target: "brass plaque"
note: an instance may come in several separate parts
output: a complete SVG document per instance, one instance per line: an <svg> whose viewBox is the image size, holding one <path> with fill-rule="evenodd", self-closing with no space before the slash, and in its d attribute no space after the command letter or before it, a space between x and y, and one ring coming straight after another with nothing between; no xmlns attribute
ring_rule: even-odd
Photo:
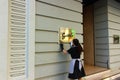
<svg viewBox="0 0 120 80"><path fill-rule="evenodd" d="M75 37L75 33L76 35L75 30L68 28L62 28L64 27L60 28L59 34L60 36L59 35L60 42L64 43L68 43L72 41Z"/></svg>

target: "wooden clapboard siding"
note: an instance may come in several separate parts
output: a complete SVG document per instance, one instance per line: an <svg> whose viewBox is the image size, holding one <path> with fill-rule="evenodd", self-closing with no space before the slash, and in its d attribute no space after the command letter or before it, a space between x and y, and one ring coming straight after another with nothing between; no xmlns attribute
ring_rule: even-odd
<svg viewBox="0 0 120 80"><path fill-rule="evenodd" d="M97 1L94 5L95 10L96 9L100 8L104 6L108 6L105 4L107 4L107 0L102 0L104 1L101 0Z"/></svg>
<svg viewBox="0 0 120 80"><path fill-rule="evenodd" d="M68 62L61 62L59 63L53 63L45 65L40 65L35 67L35 71L36 73L35 77L37 78L41 78L47 76L45 77L50 76L52 76L57 74L66 73L67 73L68 67Z"/></svg>
<svg viewBox="0 0 120 80"><path fill-rule="evenodd" d="M120 61L118 61L116 62L110 63L110 68L114 68L119 69L120 65Z"/></svg>
<svg viewBox="0 0 120 80"><path fill-rule="evenodd" d="M55 75L42 78L35 79L38 80L49 80L49 78L52 80L68 80L66 73L60 73L62 74L57 74Z"/></svg>
<svg viewBox="0 0 120 80"><path fill-rule="evenodd" d="M107 20L107 16L106 18L107 14L99 14L101 15L97 15L94 19L95 19L95 23L103 22Z"/></svg>
<svg viewBox="0 0 120 80"><path fill-rule="evenodd" d="M109 20L113 22L120 23L120 16L115 14L109 13L108 12L108 17L109 15L108 20Z"/></svg>
<svg viewBox="0 0 120 80"><path fill-rule="evenodd" d="M97 55L96 60L96 62L100 62L106 64L108 60L108 56L102 55ZM102 58L102 62L101 60ZM105 63L105 61L106 61L106 62Z"/></svg>
<svg viewBox="0 0 120 80"><path fill-rule="evenodd" d="M120 44L109 44L109 49L120 49Z"/></svg>
<svg viewBox="0 0 120 80"><path fill-rule="evenodd" d="M40 2L36 2L36 7L40 7L38 8L36 8L36 14L49 16L57 18L58 18L62 19L60 18L64 19L78 22L82 22L82 14L80 13L75 12L64 9L55 7L55 6L48 5ZM49 10L53 10L51 11L50 11ZM48 13L48 11L50 12Z"/></svg>
<svg viewBox="0 0 120 80"><path fill-rule="evenodd" d="M115 22L110 21L108 22L109 28L109 29L113 28L112 29L120 30L120 24L119 23L115 23Z"/></svg>
<svg viewBox="0 0 120 80"><path fill-rule="evenodd" d="M112 57L110 59L110 63L119 62L120 60L120 54L116 55L112 55Z"/></svg>
<svg viewBox="0 0 120 80"><path fill-rule="evenodd" d="M47 53L41 52L42 53L38 52L40 53L36 53L35 57L36 55L35 63L36 61L36 65L45 64L53 63L62 62L70 59L68 55L66 55L56 52L45 52ZM48 58L48 56L49 56L49 57Z"/></svg>
<svg viewBox="0 0 120 80"><path fill-rule="evenodd" d="M110 53L111 56L118 55L120 55L120 49L110 49L109 53Z"/></svg>
<svg viewBox="0 0 120 80"><path fill-rule="evenodd" d="M108 49L109 48L109 44L103 44L99 43L99 44L96 43L95 47L96 45L96 49Z"/></svg>
<svg viewBox="0 0 120 80"><path fill-rule="evenodd" d="M58 45L59 39L59 28L62 27L66 27L74 29L76 32L76 38L78 38L81 44L82 42L83 44L83 38L82 33L83 35L82 14L82 3L81 5L80 1L74 0L65 0L67 1L61 0L36 0L36 16L35 33L35 80L68 80L67 75L68 69L68 65L70 58L70 56L69 55L65 55L60 52L59 43ZM64 44L65 49L69 49L70 45L71 44ZM81 57L83 58L83 53Z"/></svg>
<svg viewBox="0 0 120 80"><path fill-rule="evenodd" d="M48 31L46 31L42 30L44 31L40 30L36 30L36 34L40 34L38 35L36 35L36 42L58 42L59 36L58 37L58 32ZM44 33L44 37L43 35ZM48 35L49 35L49 36L48 37ZM48 41L48 39L49 39L49 40Z"/></svg>
<svg viewBox="0 0 120 80"><path fill-rule="evenodd" d="M108 43L108 38L104 37L102 38L96 38L96 44L104 44Z"/></svg>
<svg viewBox="0 0 120 80"><path fill-rule="evenodd" d="M116 29L112 28L113 29L109 29L109 36L118 35L120 35L120 29Z"/></svg>
<svg viewBox="0 0 120 80"><path fill-rule="evenodd" d="M120 11L120 8L118 8L108 5L108 12L116 15L120 16L120 13L119 15Z"/></svg>
<svg viewBox="0 0 120 80"><path fill-rule="evenodd" d="M59 45L55 43L44 43L40 42L42 43L36 43L35 47L35 51L38 52L46 52L51 51L49 52L54 51L59 51Z"/></svg>
<svg viewBox="0 0 120 80"><path fill-rule="evenodd" d="M78 13L82 13L82 4L79 3L74 1L75 0L64 1L66 0L48 0L50 1L46 0L37 0L44 3L47 3L51 5L55 5L56 7L60 7L68 10L72 10L78 12ZM73 5L77 5L79 6L71 6L71 2L72 4ZM67 2L67 6L66 4Z"/></svg>
<svg viewBox="0 0 120 80"><path fill-rule="evenodd" d="M98 15L107 13L106 6L101 6L97 8L96 7L96 11L94 15Z"/></svg>
<svg viewBox="0 0 120 80"><path fill-rule="evenodd" d="M110 68L120 68L120 44L113 44L113 35L119 35L120 37L120 6L119 8L120 4L120 3L119 3L114 0L108 0L108 21L109 35L109 48L110 62Z"/></svg>
<svg viewBox="0 0 120 80"><path fill-rule="evenodd" d="M107 21L102 21L104 22L99 22L95 24L94 23L95 29L95 30L104 29L108 28L107 27L105 27L109 25L105 23L107 23Z"/></svg>
<svg viewBox="0 0 120 80"><path fill-rule="evenodd" d="M95 37L95 65L98 66L104 67L108 67L108 63L107 63L109 59L109 55L107 54L109 54L109 50L108 37L108 28L107 19L108 21L107 12L107 0L102 1L104 0L100 0L96 2L94 6L94 31L95 35L94 33Z"/></svg>
<svg viewBox="0 0 120 80"><path fill-rule="evenodd" d="M108 56L108 54L105 54L110 52L106 49L107 50L103 49L104 50L100 49L97 49L96 51L97 55Z"/></svg>
<svg viewBox="0 0 120 80"><path fill-rule="evenodd" d="M107 37L108 35L108 31L107 30L109 29L98 29L100 30L96 30L95 33L96 37Z"/></svg>
<svg viewBox="0 0 120 80"><path fill-rule="evenodd" d="M119 8L120 4L120 3L119 3L114 0L108 0L108 6L111 6L113 8L120 9L120 6ZM108 11L109 11L109 10L108 9ZM113 11L112 10L112 12L113 12Z"/></svg>
<svg viewBox="0 0 120 80"><path fill-rule="evenodd" d="M61 20L47 17L36 15L36 29L44 30L57 31L58 31L60 27L66 27L73 28L77 33L81 33L82 34L83 33L82 24L74 22Z"/></svg>
<svg viewBox="0 0 120 80"><path fill-rule="evenodd" d="M107 68L108 67L107 62L96 61L96 65L100 67L103 67Z"/></svg>

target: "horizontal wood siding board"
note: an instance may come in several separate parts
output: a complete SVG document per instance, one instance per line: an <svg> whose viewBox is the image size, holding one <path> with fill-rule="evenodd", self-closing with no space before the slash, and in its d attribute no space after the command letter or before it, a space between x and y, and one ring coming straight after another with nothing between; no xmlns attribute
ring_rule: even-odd
<svg viewBox="0 0 120 80"><path fill-rule="evenodd" d="M59 38L58 33L54 32L40 31L36 31L35 34L35 41L38 42L58 42L59 40ZM49 39L49 40L48 41L48 39Z"/></svg>
<svg viewBox="0 0 120 80"><path fill-rule="evenodd" d="M79 23L83 24L83 22L77 21L66 19L61 18L57 17L49 16L41 14L36 14L37 16L41 16L49 18L61 20L66 21L77 23Z"/></svg>
<svg viewBox="0 0 120 80"><path fill-rule="evenodd" d="M50 1L46 0L38 0L36 1L40 1L48 3L50 5L56 6L59 7L66 9L72 10L75 11L82 13L82 4L73 0L66 1L64 0L48 0ZM75 6L71 6L71 4L73 5ZM67 5L66 6L66 4L67 4Z"/></svg>
<svg viewBox="0 0 120 80"><path fill-rule="evenodd" d="M51 30L55 31L59 31L59 28L62 27L66 27L74 29L76 32L77 33L82 33L83 32L82 25L83 24L77 23L66 21L56 19L44 17L42 16L36 16L36 29L38 29L43 30L41 29L46 30L50 30L51 32Z"/></svg>
<svg viewBox="0 0 120 80"><path fill-rule="evenodd" d="M54 63L66 61L70 59L69 56L70 55L66 55L61 52L62 53L37 53L35 56L35 65L45 64Z"/></svg>
<svg viewBox="0 0 120 80"><path fill-rule="evenodd" d="M59 44L57 43L36 43L35 46L35 50L37 53L40 52L59 52L60 50ZM64 47L66 50L70 48L70 44L64 44Z"/></svg>
<svg viewBox="0 0 120 80"><path fill-rule="evenodd" d="M120 23L120 16L119 16L112 14L108 13L108 20L115 22L116 22Z"/></svg>
<svg viewBox="0 0 120 80"><path fill-rule="evenodd" d="M106 21L102 22L94 24L95 27L94 28L95 30L100 29L108 28L108 25Z"/></svg>
<svg viewBox="0 0 120 80"><path fill-rule="evenodd" d="M38 2L36 2L36 14L42 14L43 15L55 17L65 19L75 21L77 21L80 22L78 21L82 22L82 14L71 11L59 8L52 6L48 5ZM49 12L48 13L48 11L49 11Z"/></svg>
<svg viewBox="0 0 120 80"><path fill-rule="evenodd" d="M95 45L96 49L99 48L104 49L108 49L109 47L109 45L107 44L103 44L99 45L101 44L97 44Z"/></svg>
<svg viewBox="0 0 120 80"><path fill-rule="evenodd" d="M113 22L109 21L108 24L109 24L108 27L113 29L117 29L120 30L120 24Z"/></svg>
<svg viewBox="0 0 120 80"><path fill-rule="evenodd" d="M96 15L106 14L107 12L107 6L103 6L101 7L100 7L96 9L95 8L94 15L98 16Z"/></svg>
<svg viewBox="0 0 120 80"><path fill-rule="evenodd" d="M102 22L107 21L107 14L102 14L100 15L95 17L94 20L95 24L97 21L97 23L102 21L104 21Z"/></svg>
<svg viewBox="0 0 120 80"><path fill-rule="evenodd" d="M113 56L114 55L110 56L110 63L119 62L120 62L120 55L115 55Z"/></svg>
<svg viewBox="0 0 120 80"><path fill-rule="evenodd" d="M45 43L47 44L36 43L38 44L35 44L35 51L38 52L42 52L55 51L59 51L60 49L59 50L59 45L57 44L51 44L53 43L49 44Z"/></svg>
<svg viewBox="0 0 120 80"><path fill-rule="evenodd" d="M68 63L66 62L64 63L59 63L46 65L40 66L35 67L35 75L36 73L35 78L46 77L52 75L54 75L62 73L67 72L68 68Z"/></svg>
<svg viewBox="0 0 120 80"><path fill-rule="evenodd" d="M108 66L106 63L98 62L97 61L95 65L100 67L104 67L107 68Z"/></svg>
<svg viewBox="0 0 120 80"><path fill-rule="evenodd" d="M108 56L99 56L97 55L95 59L96 59L97 62L102 62L107 64L108 61L108 59L109 61Z"/></svg>
<svg viewBox="0 0 120 80"><path fill-rule="evenodd" d="M109 29L109 36L118 35L120 35L120 31L116 30Z"/></svg>
<svg viewBox="0 0 120 80"><path fill-rule="evenodd" d="M95 31L95 37L102 37L105 36L103 37L108 36L108 30L97 30L99 31Z"/></svg>
<svg viewBox="0 0 120 80"><path fill-rule="evenodd" d="M108 37L103 37L105 38L95 38L96 45L98 42L99 44L102 43L100 44L109 43L108 41Z"/></svg>
<svg viewBox="0 0 120 80"><path fill-rule="evenodd" d="M116 49L112 50L110 48L109 54L112 56L116 55L120 55L120 49Z"/></svg>
<svg viewBox="0 0 120 80"><path fill-rule="evenodd" d="M108 7L105 5L107 4L107 0L98 0L94 5L95 10L104 6Z"/></svg>
<svg viewBox="0 0 120 80"><path fill-rule="evenodd" d="M109 48L120 48L120 44L109 44Z"/></svg>
<svg viewBox="0 0 120 80"><path fill-rule="evenodd" d="M115 63L110 63L110 68L120 68L120 62L113 62Z"/></svg>
<svg viewBox="0 0 120 80"><path fill-rule="evenodd" d="M120 9L116 8L112 6L108 5L108 13L110 13L120 16L120 15L119 12L120 14Z"/></svg>
<svg viewBox="0 0 120 80"><path fill-rule="evenodd" d="M64 73L62 73L49 76L40 78L36 78L35 80L67 80L68 73L67 75L66 72Z"/></svg>
<svg viewBox="0 0 120 80"><path fill-rule="evenodd" d="M120 3L116 2L118 1L112 0L108 0L108 5L109 5L118 9L120 9L119 5L120 7Z"/></svg>
<svg viewBox="0 0 120 80"><path fill-rule="evenodd" d="M107 30L109 28L102 28L100 29L96 29L95 28L96 32L102 30Z"/></svg>
<svg viewBox="0 0 120 80"><path fill-rule="evenodd" d="M96 52L96 55L101 55L108 56L109 55L109 51L107 50L98 50L98 49L94 52Z"/></svg>

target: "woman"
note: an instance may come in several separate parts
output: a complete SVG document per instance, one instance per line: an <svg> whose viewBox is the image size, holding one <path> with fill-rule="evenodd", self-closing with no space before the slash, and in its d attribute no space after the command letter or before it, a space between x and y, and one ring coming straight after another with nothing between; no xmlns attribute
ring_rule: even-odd
<svg viewBox="0 0 120 80"><path fill-rule="evenodd" d="M70 63L69 73L68 78L70 78L70 80L79 79L77 80L82 80L82 76L83 78L85 76L85 72L83 67L82 64L82 60L80 58L81 53L83 50L80 44L78 39L73 39L72 43L72 47L68 50L66 50L63 48L63 44L61 44L61 48L63 52L63 53L68 54L66 53L70 54L72 59Z"/></svg>

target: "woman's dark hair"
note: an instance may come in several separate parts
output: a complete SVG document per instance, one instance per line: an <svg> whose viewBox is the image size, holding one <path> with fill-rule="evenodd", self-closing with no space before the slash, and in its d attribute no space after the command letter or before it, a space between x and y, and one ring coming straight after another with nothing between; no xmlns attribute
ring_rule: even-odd
<svg viewBox="0 0 120 80"><path fill-rule="evenodd" d="M77 45L80 52L83 51L83 50L80 44L78 39L73 39L73 42L76 47Z"/></svg>

